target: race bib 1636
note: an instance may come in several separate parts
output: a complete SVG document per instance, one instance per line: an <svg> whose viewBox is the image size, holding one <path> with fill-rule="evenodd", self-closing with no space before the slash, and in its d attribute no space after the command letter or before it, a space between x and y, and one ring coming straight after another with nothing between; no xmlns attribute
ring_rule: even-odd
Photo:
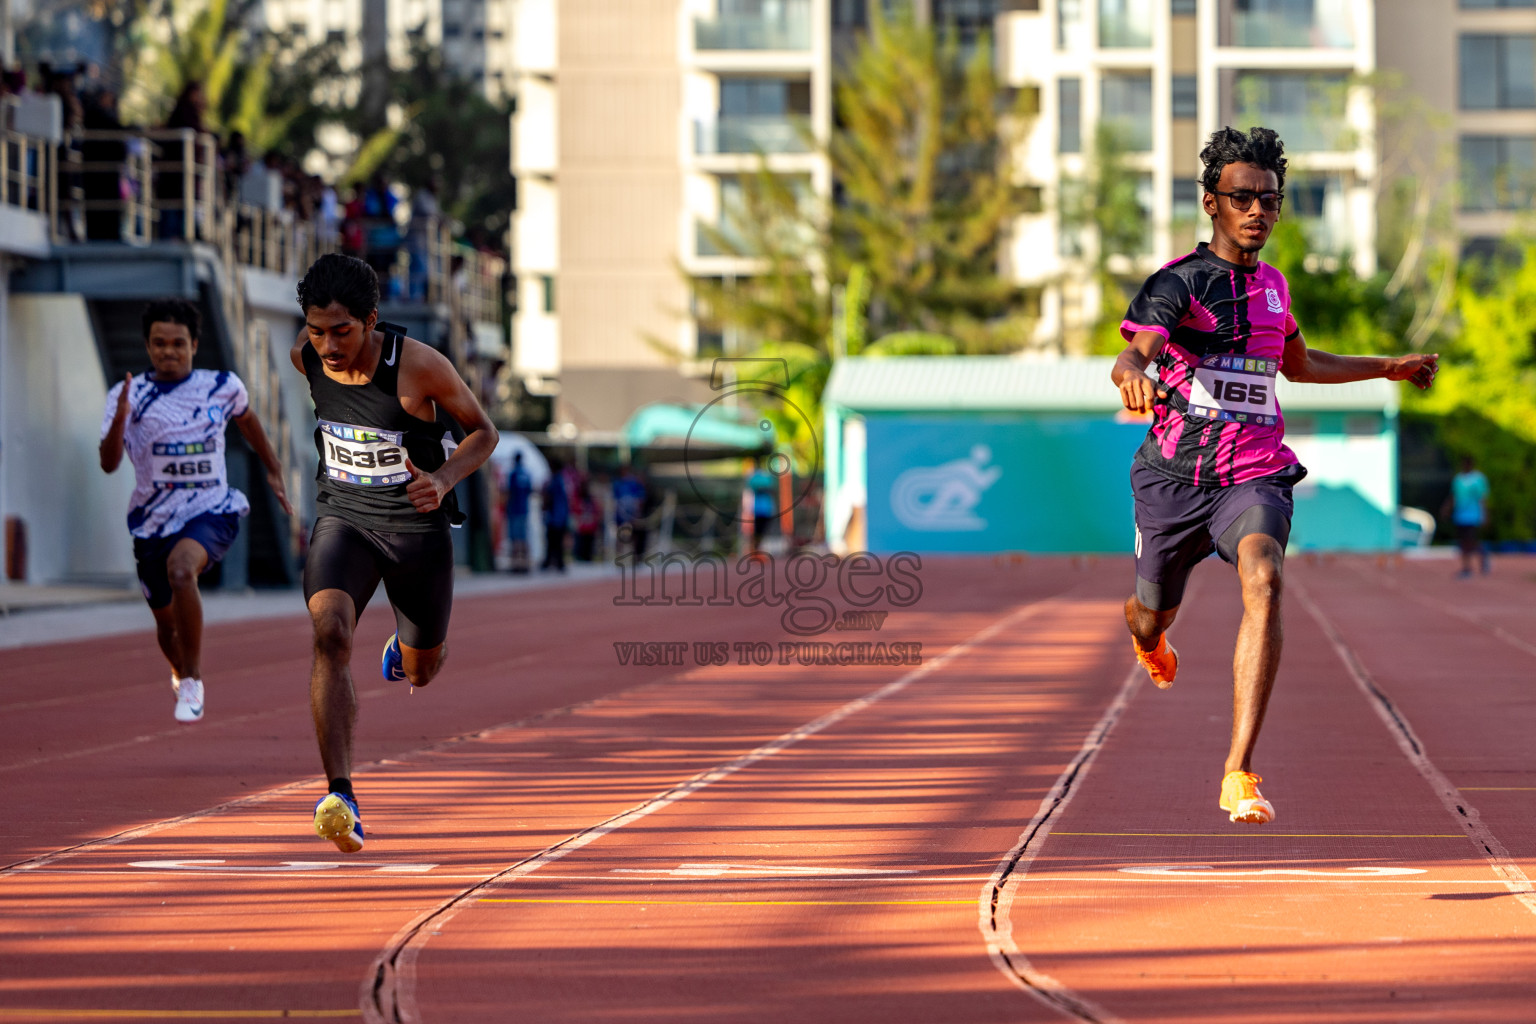
<svg viewBox="0 0 1536 1024"><path fill-rule="evenodd" d="M319 424L322 446L322 457L327 476L331 479L362 486L383 487L407 482L411 477L404 465L406 455L402 432L381 430L321 420Z"/></svg>

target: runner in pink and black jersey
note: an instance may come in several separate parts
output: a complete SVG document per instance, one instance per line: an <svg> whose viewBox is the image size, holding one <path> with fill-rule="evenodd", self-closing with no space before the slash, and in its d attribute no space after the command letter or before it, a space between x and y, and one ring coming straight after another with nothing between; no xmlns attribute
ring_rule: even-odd
<svg viewBox="0 0 1536 1024"><path fill-rule="evenodd" d="M1439 356L1430 353L1391 357L1336 355L1308 348L1292 312L1284 275L1257 259L1280 214L1287 161L1275 131L1255 127L1245 134L1228 127L1214 133L1202 153L1203 210L1212 220L1212 240L1155 272L1132 302L1120 330L1129 343L1111 372L1126 410L1151 414L1153 422L1130 470L1136 518L1136 582L1125 612L1137 657L1160 688L1172 685L1179 658L1164 634L1176 617L1190 570L1213 551L1238 568L1244 603L1234 662L1234 721L1219 805L1236 821L1264 823L1274 819L1274 808L1259 792L1251 760L1281 655L1281 576L1292 511L1291 487L1307 473L1283 442L1284 420L1274 390L1277 372L1294 382L1337 383L1377 378L1432 385ZM1145 372L1155 362L1157 379Z"/></svg>

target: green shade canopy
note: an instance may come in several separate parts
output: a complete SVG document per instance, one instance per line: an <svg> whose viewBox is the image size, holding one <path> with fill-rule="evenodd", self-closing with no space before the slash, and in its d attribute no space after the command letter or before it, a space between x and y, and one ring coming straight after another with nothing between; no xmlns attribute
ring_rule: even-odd
<svg viewBox="0 0 1536 1024"><path fill-rule="evenodd" d="M654 403L640 408L631 416L621 431L628 445L638 448L651 446L662 440L704 449L726 449L751 453L773 451L775 435L771 426L764 428L763 421L742 421L733 417L730 411L717 404L710 405Z"/></svg>

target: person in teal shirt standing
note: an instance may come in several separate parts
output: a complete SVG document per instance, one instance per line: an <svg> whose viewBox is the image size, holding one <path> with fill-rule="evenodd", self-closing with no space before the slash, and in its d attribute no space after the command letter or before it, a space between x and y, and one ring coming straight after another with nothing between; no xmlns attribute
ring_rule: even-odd
<svg viewBox="0 0 1536 1024"><path fill-rule="evenodd" d="M1490 567L1488 554L1481 541L1481 532L1487 521L1487 500L1490 488L1486 477L1476 469L1472 456L1463 456L1461 463L1461 470L1453 479L1450 500L1453 524L1461 554L1462 567L1458 575L1462 578L1471 577L1474 555L1479 556L1481 573L1488 574Z"/></svg>

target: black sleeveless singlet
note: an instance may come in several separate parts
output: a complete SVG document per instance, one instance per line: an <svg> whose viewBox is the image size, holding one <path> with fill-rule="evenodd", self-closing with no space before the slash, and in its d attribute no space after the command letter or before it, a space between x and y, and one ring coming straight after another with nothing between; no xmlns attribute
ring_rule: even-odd
<svg viewBox="0 0 1536 1024"><path fill-rule="evenodd" d="M455 507L451 492L439 508L428 513L419 513L405 495L410 476L404 465L406 456L419 471L436 471L446 460L443 423L423 421L404 410L398 396L399 361L405 338L398 328L380 323L385 335L377 368L368 384L346 385L327 377L317 351L308 343L300 350L318 421L314 437L319 458L317 516L335 515L366 528L389 532L416 533L446 530Z"/></svg>

